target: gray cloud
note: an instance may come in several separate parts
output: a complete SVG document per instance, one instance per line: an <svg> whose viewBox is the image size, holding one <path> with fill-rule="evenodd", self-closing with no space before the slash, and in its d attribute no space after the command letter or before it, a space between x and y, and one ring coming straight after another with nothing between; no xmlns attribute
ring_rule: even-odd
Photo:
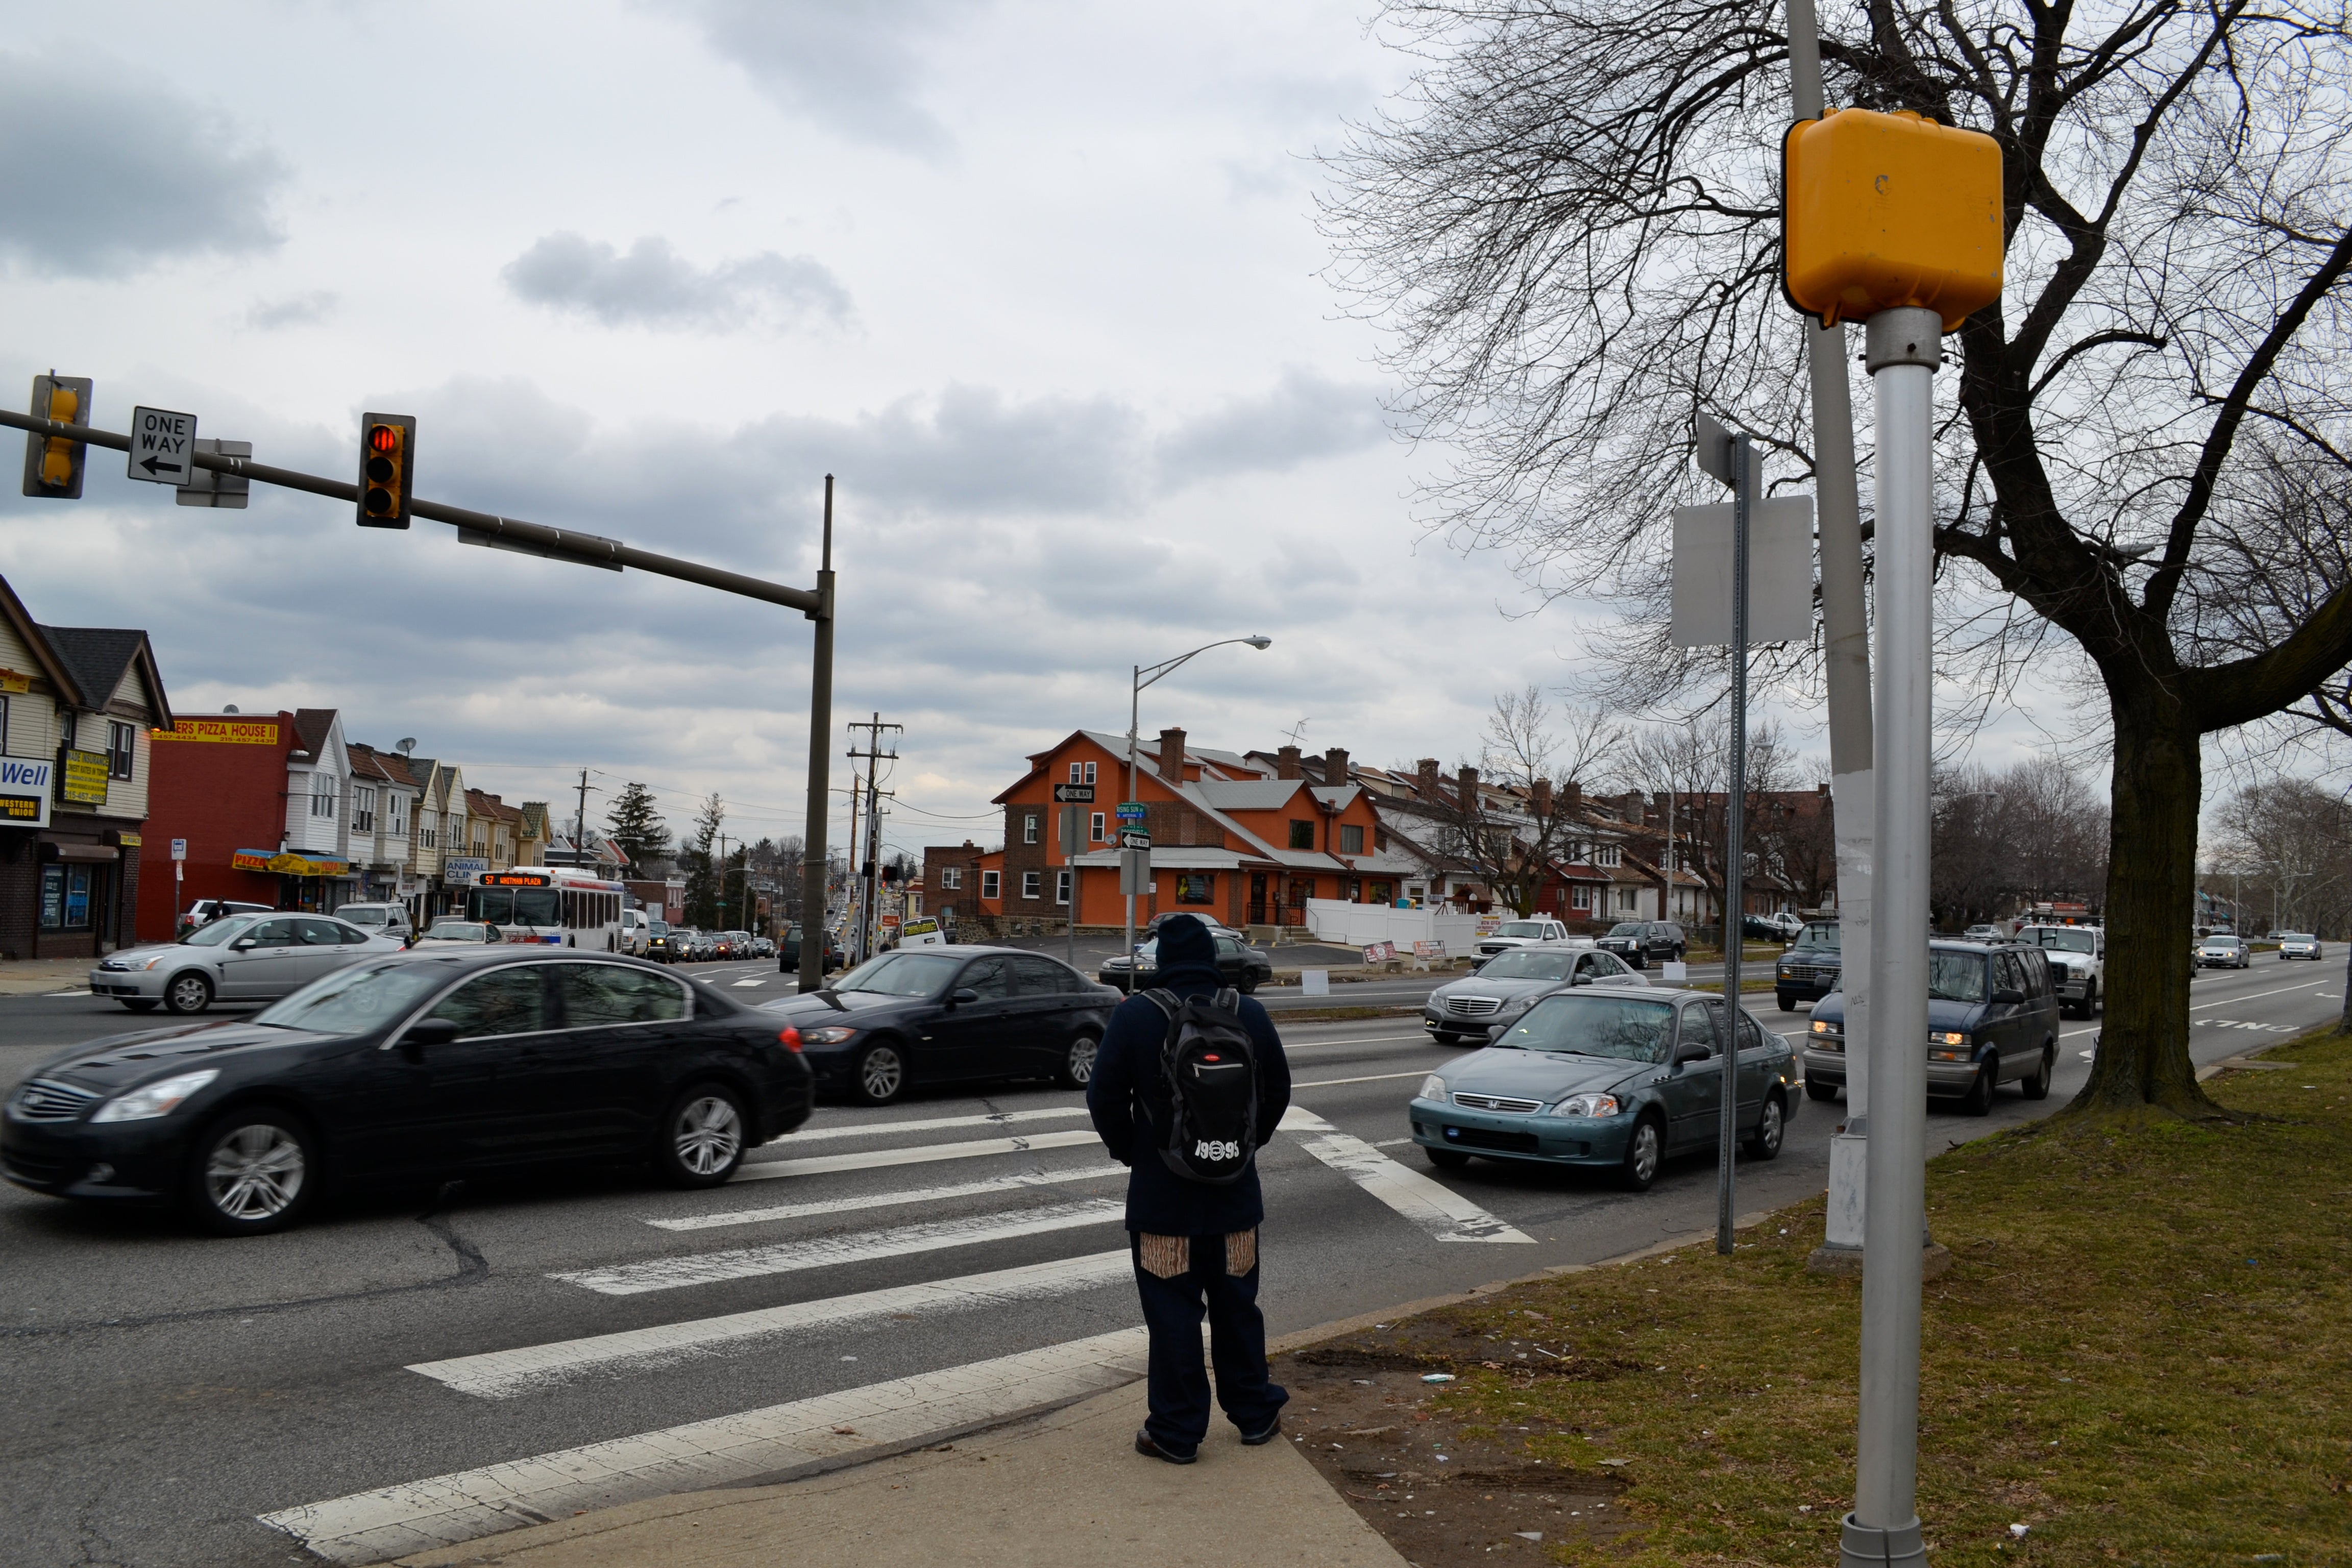
<svg viewBox="0 0 2352 1568"><path fill-rule="evenodd" d="M257 300L244 318L245 324L256 330L271 331L290 327L315 324L325 320L338 303L339 296L328 290L314 290L268 300Z"/></svg>
<svg viewBox="0 0 2352 1568"><path fill-rule="evenodd" d="M1221 409L1185 422L1160 443L1156 456L1162 488L1172 489L1206 478L1245 471L1285 471L1307 461L1348 453L1376 444L1387 435L1377 392L1369 385L1342 384L1292 368L1265 395L1232 399Z"/></svg>
<svg viewBox="0 0 2352 1568"><path fill-rule="evenodd" d="M159 80L93 53L0 51L0 255L35 273L113 278L184 254L257 252L279 243L268 203L288 172L273 151L252 144L236 126Z"/></svg>
<svg viewBox="0 0 2352 1568"><path fill-rule="evenodd" d="M945 127L911 95L921 64L910 41L938 30L947 19L969 17L974 8L929 0L698 0L688 7L712 49L743 69L761 93L788 112L809 119L853 139L932 157L945 151L951 140Z"/></svg>
<svg viewBox="0 0 2352 1568"><path fill-rule="evenodd" d="M811 258L766 251L707 268L698 268L657 237L641 237L625 254L574 233L561 232L542 237L501 271L509 289L530 302L589 315L609 326L638 325L674 330L718 330L766 315L783 321L815 317L839 321L849 313L849 295L830 271Z"/></svg>

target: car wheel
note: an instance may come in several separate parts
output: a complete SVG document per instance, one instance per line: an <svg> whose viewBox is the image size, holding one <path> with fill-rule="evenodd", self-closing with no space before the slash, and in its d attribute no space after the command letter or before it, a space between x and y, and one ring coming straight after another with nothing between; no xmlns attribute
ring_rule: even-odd
<svg viewBox="0 0 2352 1568"><path fill-rule="evenodd" d="M1663 1162L1664 1143L1662 1129L1654 1117L1645 1116L1638 1121L1629 1135L1625 1153L1619 1171L1619 1183L1626 1191L1639 1192L1647 1191L1654 1183Z"/></svg>
<svg viewBox="0 0 2352 1568"><path fill-rule="evenodd" d="M134 1013L151 1013L158 1005L157 1000L151 998L117 998L125 1008Z"/></svg>
<svg viewBox="0 0 2352 1568"><path fill-rule="evenodd" d="M1471 1157L1468 1153L1456 1150L1424 1146L1423 1152L1431 1164L1440 1170L1459 1170L1467 1166Z"/></svg>
<svg viewBox="0 0 2352 1568"><path fill-rule="evenodd" d="M1993 1105L1997 1088L1998 1055L1989 1055L1984 1060L1978 1074L1962 1100L1961 1108L1965 1114L1980 1117L1990 1114Z"/></svg>
<svg viewBox="0 0 2352 1568"><path fill-rule="evenodd" d="M258 1235L289 1226L306 1210L316 1190L317 1163L308 1126L288 1112L262 1106L230 1112L213 1121L194 1142L186 1194L187 1205L199 1224L221 1235Z"/></svg>
<svg viewBox="0 0 2352 1568"><path fill-rule="evenodd" d="M1775 994L1779 1011L1785 1013L1796 1011L1796 1001L1785 993L1779 993Z"/></svg>
<svg viewBox="0 0 2352 1568"><path fill-rule="evenodd" d="M1759 1129L1745 1142L1745 1151L1750 1158L1759 1162L1775 1159L1782 1147L1785 1132L1785 1110L1780 1096L1775 1093L1767 1096L1760 1109Z"/></svg>
<svg viewBox="0 0 2352 1568"><path fill-rule="evenodd" d="M1066 1052L1064 1063L1057 1075L1057 1082L1065 1089L1085 1089L1091 1081L1099 1048L1099 1041L1092 1036L1081 1035L1073 1040Z"/></svg>
<svg viewBox="0 0 2352 1568"><path fill-rule="evenodd" d="M720 1084L704 1083L688 1088L675 1100L661 1122L656 1162L658 1173L668 1184L690 1188L716 1186L732 1176L746 1152L748 1121L739 1091Z"/></svg>
<svg viewBox="0 0 2352 1568"><path fill-rule="evenodd" d="M2027 1100L2045 1100L2051 1092L2054 1068L2055 1045L2045 1046L2033 1074L2021 1081L2021 1090Z"/></svg>
<svg viewBox="0 0 2352 1568"><path fill-rule="evenodd" d="M2087 983L2082 1016L2087 1020L2098 1016L2102 1008L2098 984L2095 979Z"/></svg>
<svg viewBox="0 0 2352 1568"><path fill-rule="evenodd" d="M908 1073L902 1047L894 1041L881 1041L867 1046L856 1058L854 1074L855 1091L858 1099L868 1105L883 1105L896 1100L905 1089Z"/></svg>
<svg viewBox="0 0 2352 1568"><path fill-rule="evenodd" d="M166 984L163 1000L166 1010L176 1015L202 1014L210 1005L214 993L210 981L201 972L186 971L173 976Z"/></svg>
<svg viewBox="0 0 2352 1568"><path fill-rule="evenodd" d="M1814 1080L1809 1078L1805 1081L1805 1089L1808 1099L1822 1101L1833 1101L1837 1097L1841 1086L1831 1082Z"/></svg>

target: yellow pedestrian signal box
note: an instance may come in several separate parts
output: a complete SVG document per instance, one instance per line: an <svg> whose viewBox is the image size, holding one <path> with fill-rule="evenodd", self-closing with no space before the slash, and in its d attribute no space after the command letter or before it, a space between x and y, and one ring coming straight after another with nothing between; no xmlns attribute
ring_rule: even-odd
<svg viewBox="0 0 2352 1568"><path fill-rule="evenodd" d="M1992 137L1937 123L1907 110L1889 114L1848 108L1793 124L1783 142L1784 294L1794 307L1827 325L1864 320L1883 310L1912 306L1937 310L1947 332L2000 294L2004 235L2000 152Z"/></svg>
<svg viewBox="0 0 2352 1568"><path fill-rule="evenodd" d="M55 499L80 499L82 492L88 447L81 442L28 433L22 492L25 496ZM53 374L34 377L31 412L35 416L77 426L89 426L93 383L89 377L58 377Z"/></svg>
<svg viewBox="0 0 2352 1568"><path fill-rule="evenodd" d="M357 522L363 527L406 529L410 526L411 487L415 422L413 416L370 413L362 416Z"/></svg>

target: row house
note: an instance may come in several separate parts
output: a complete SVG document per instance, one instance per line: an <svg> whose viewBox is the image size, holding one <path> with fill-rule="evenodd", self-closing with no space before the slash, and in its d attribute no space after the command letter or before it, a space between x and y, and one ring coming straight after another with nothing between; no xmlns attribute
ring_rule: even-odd
<svg viewBox="0 0 2352 1568"><path fill-rule="evenodd" d="M0 578L0 956L13 959L94 957L132 942L141 893L142 851L152 793L152 736L171 732L174 722L148 638L140 629L49 626L37 623L5 580Z"/></svg>

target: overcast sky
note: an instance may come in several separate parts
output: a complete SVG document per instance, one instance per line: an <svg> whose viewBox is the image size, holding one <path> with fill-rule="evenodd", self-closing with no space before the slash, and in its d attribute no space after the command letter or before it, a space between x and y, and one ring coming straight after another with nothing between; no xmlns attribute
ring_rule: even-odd
<svg viewBox="0 0 2352 1568"><path fill-rule="evenodd" d="M1534 608L1494 558L1451 554L1414 526L1411 483L1443 459L1389 433L1371 329L1343 317L1314 220L1315 153L1397 90L1409 63L1366 30L1366 0L1143 6L896 0L457 5L0 6L0 259L11 305L0 331L0 395L15 401L43 369L96 377L95 422L120 430L135 403L195 412L202 435L252 440L258 460L344 476L363 409L415 415L419 492L803 584L813 581L822 475L835 472L841 602L835 715L903 722L894 844L992 838L986 800L1071 727L1125 728L1129 669L1220 637L1269 634L1273 650L1219 649L1145 695L1142 732L1178 723L1205 745L1272 748L1303 718L1305 744L1383 763L1469 752L1494 692L1566 679L1588 605ZM346 505L258 488L246 512L182 509L98 452L81 503L0 499L5 574L42 620L148 627L178 709L341 707L353 738L458 761L478 788L561 801L584 764L603 789L646 780L677 828L707 789L730 801L730 833L798 831L807 740L807 624L788 613L634 573L615 575L461 546L444 525L362 531ZM2034 739L2022 718L1997 731L1991 761Z"/></svg>

